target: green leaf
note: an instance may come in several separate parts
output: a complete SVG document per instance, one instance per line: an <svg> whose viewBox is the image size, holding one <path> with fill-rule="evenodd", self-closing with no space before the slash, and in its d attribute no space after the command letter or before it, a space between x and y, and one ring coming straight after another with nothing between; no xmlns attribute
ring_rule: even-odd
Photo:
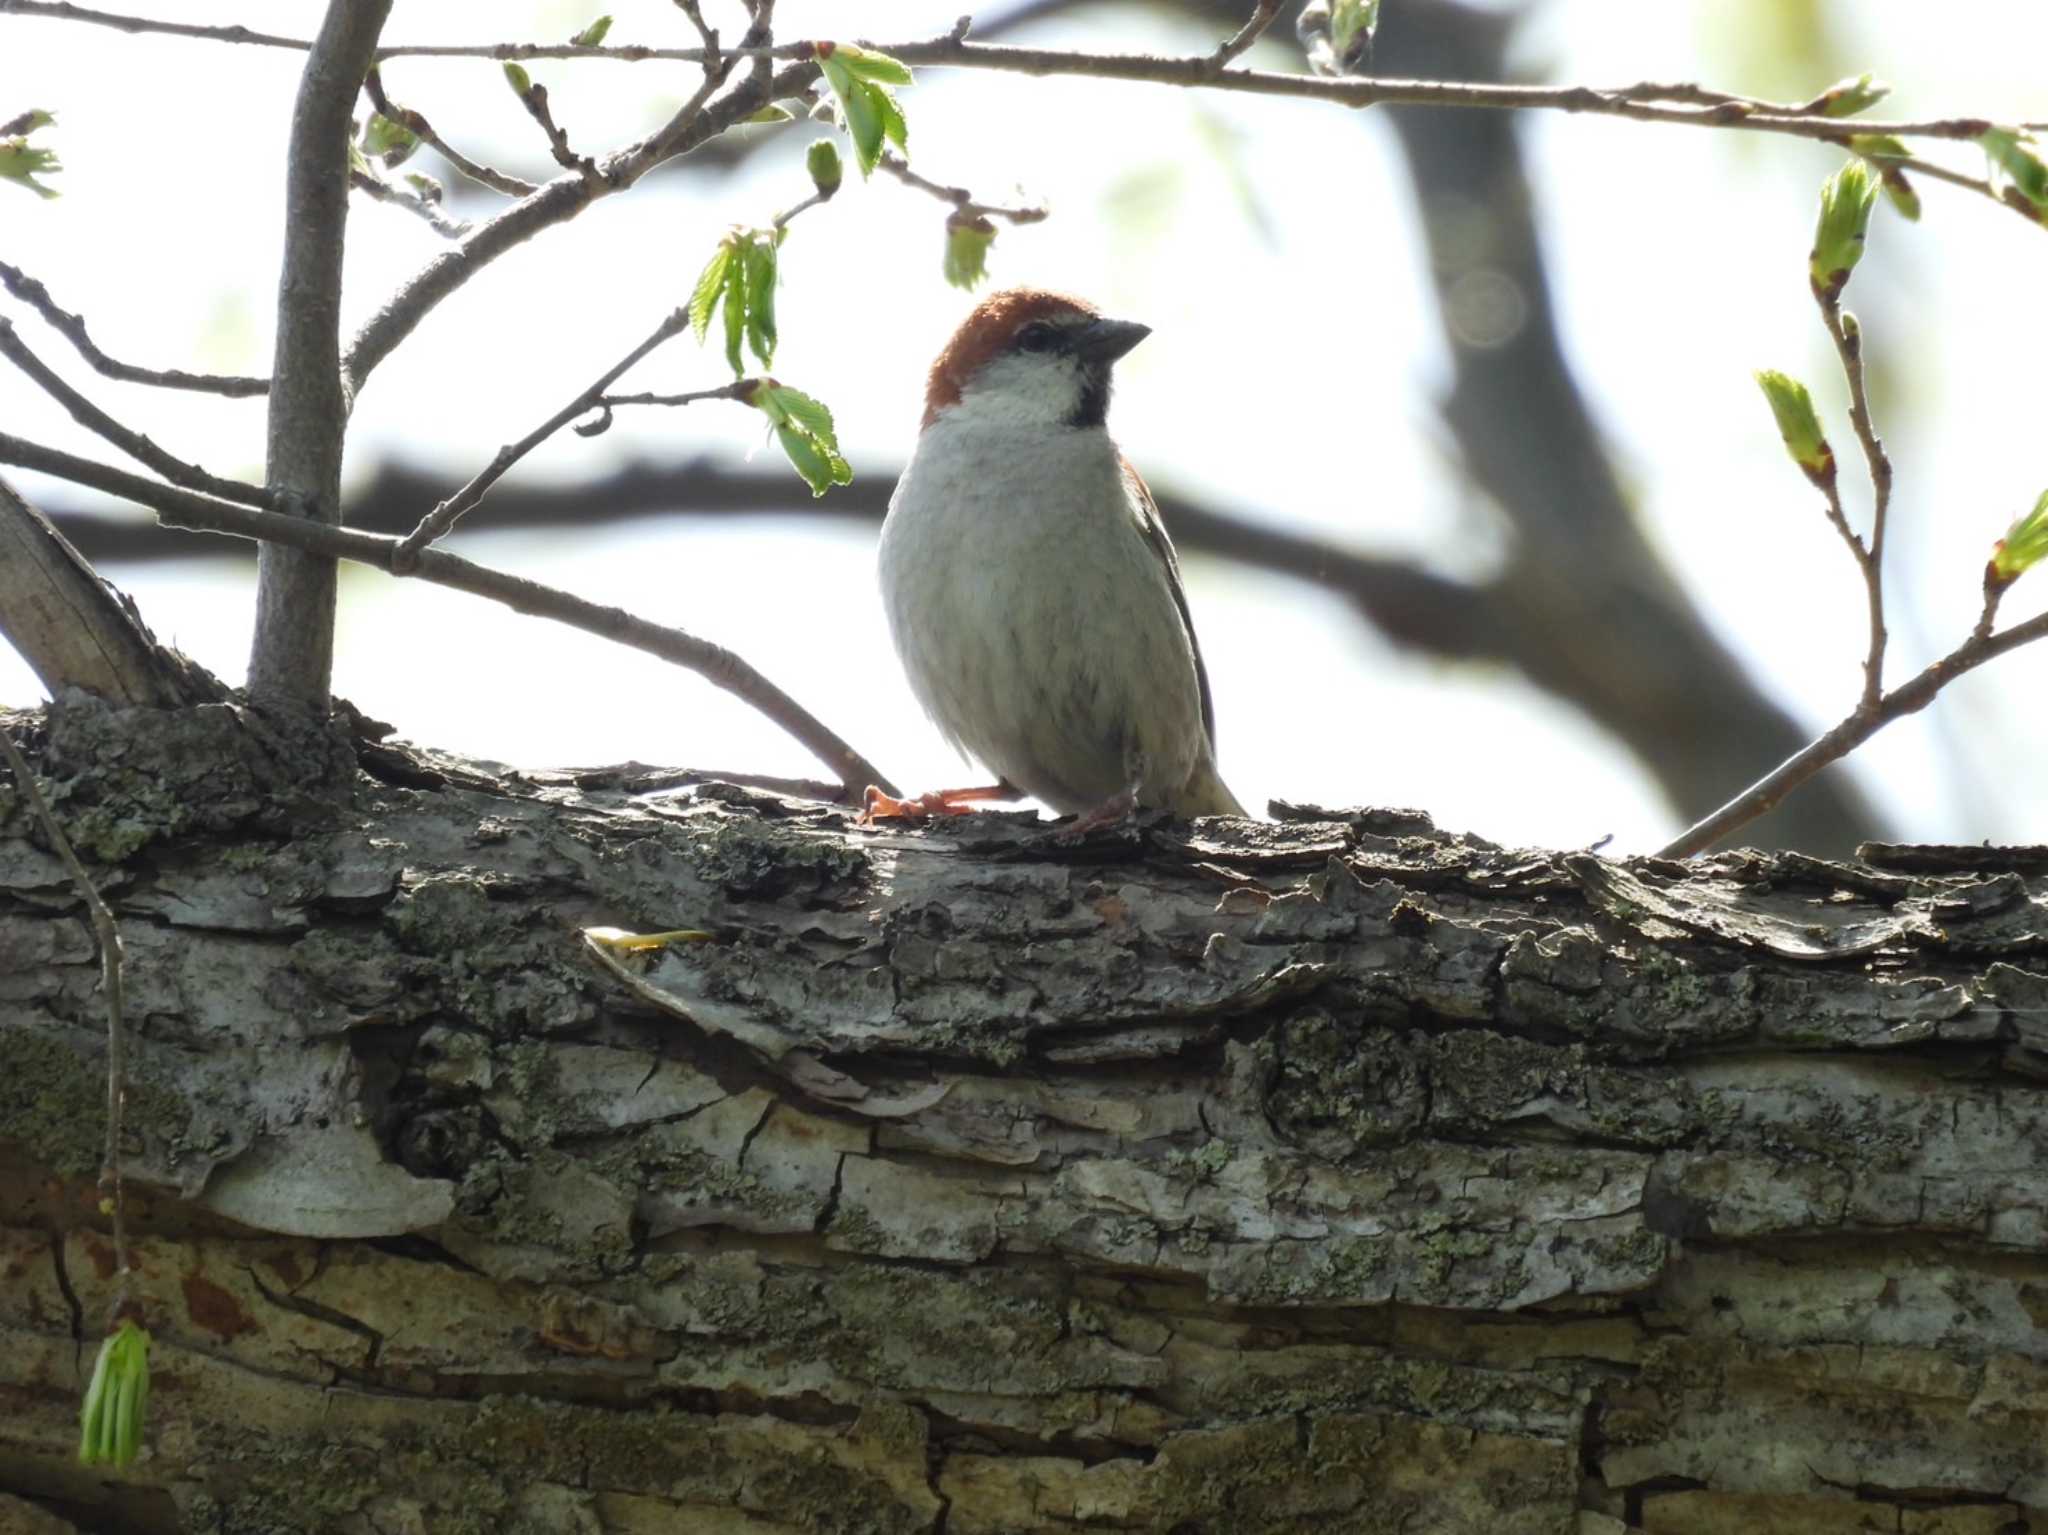
<svg viewBox="0 0 2048 1535"><path fill-rule="evenodd" d="M1819 95L1807 108L1827 117L1838 118L1852 116L1866 110L1888 96L1892 88L1888 83L1876 80L1872 73L1866 72L1858 77L1837 82Z"/></svg>
<svg viewBox="0 0 2048 1535"><path fill-rule="evenodd" d="M1879 160L1892 159L1909 161L1912 157L1912 151L1902 140L1891 134L1855 134L1849 138L1848 145L1855 152L1870 158Z"/></svg>
<svg viewBox="0 0 2048 1535"><path fill-rule="evenodd" d="M0 138L30 135L42 127L50 126L56 122L55 114L41 109L29 109L4 123L0 123Z"/></svg>
<svg viewBox="0 0 2048 1535"><path fill-rule="evenodd" d="M831 45L833 56L851 77L856 79L892 86L908 86L914 81L910 68L889 55L847 44Z"/></svg>
<svg viewBox="0 0 2048 1535"><path fill-rule="evenodd" d="M504 77L515 93L523 99L531 91L532 83L529 74L519 63L507 61L503 66Z"/></svg>
<svg viewBox="0 0 2048 1535"><path fill-rule="evenodd" d="M987 253L997 232L994 224L985 217L956 211L946 219L946 247L943 265L945 280L952 286L970 290L985 279Z"/></svg>
<svg viewBox="0 0 2048 1535"><path fill-rule="evenodd" d="M1869 223L1879 185L1865 161L1852 158L1823 186L1813 248L1810 257L1810 278L1815 294L1831 304L1838 297L1863 253Z"/></svg>
<svg viewBox="0 0 2048 1535"><path fill-rule="evenodd" d="M1886 197L1897 213L1911 223L1920 220L1922 208L1919 195L1903 171L1895 165L1888 165L1881 170L1881 184Z"/></svg>
<svg viewBox="0 0 2048 1535"><path fill-rule="evenodd" d="M31 146L22 138L0 140L0 179L12 180L35 192L44 199L53 199L61 195L56 189L42 184L33 179L37 176L59 173L63 168L55 151Z"/></svg>
<svg viewBox="0 0 2048 1535"><path fill-rule="evenodd" d="M724 286L723 315L726 359L735 377L743 376L742 348L746 329L745 261L741 259L728 264Z"/></svg>
<svg viewBox="0 0 2048 1535"><path fill-rule="evenodd" d="M843 164L835 144L829 139L819 139L811 145L806 154L806 168L820 197L828 199L836 193L843 181Z"/></svg>
<svg viewBox="0 0 2048 1535"><path fill-rule="evenodd" d="M2048 209L2048 166L2035 151L2032 135L2018 130L1994 127L1980 135L1978 141L1991 161L2023 199L2037 209Z"/></svg>
<svg viewBox="0 0 2048 1535"><path fill-rule="evenodd" d="M1836 474L1835 456L1821 428L1809 392L1802 383L1777 370L1760 370L1754 375L1774 415L1782 439L1789 455L1811 482L1824 488L1832 484Z"/></svg>
<svg viewBox="0 0 2048 1535"><path fill-rule="evenodd" d="M794 388L771 380L751 402L766 413L778 424L794 424L807 435L816 438L832 451L837 452L836 430L831 412L822 402Z"/></svg>
<svg viewBox="0 0 2048 1535"><path fill-rule="evenodd" d="M873 102L880 119L885 136L907 155L907 123L899 105L892 94L878 87L870 86Z"/></svg>
<svg viewBox="0 0 2048 1535"><path fill-rule="evenodd" d="M438 205L444 201L445 191L441 183L431 176L415 172L406 174L404 180L413 191L425 201Z"/></svg>
<svg viewBox="0 0 2048 1535"><path fill-rule="evenodd" d="M700 345L705 340L713 308L724 285L727 269L733 255L731 241L722 241L700 274L688 304L688 310L694 334Z"/></svg>
<svg viewBox="0 0 2048 1535"><path fill-rule="evenodd" d="M815 497L822 497L833 485L851 483L851 470L842 457L789 426L776 426L775 434L791 464L810 487Z"/></svg>
<svg viewBox="0 0 2048 1535"><path fill-rule="evenodd" d="M149 1386L148 1355L150 1335L133 1321L125 1318L116 1331L103 1339L80 1414L79 1460L84 1465L106 1464L121 1468L131 1463L139 1451Z"/></svg>
<svg viewBox="0 0 2048 1535"><path fill-rule="evenodd" d="M777 339L775 313L775 292L777 280L777 255L772 238L752 238L743 249L747 339L750 348L765 368L771 366Z"/></svg>
<svg viewBox="0 0 2048 1535"><path fill-rule="evenodd" d="M599 17L570 39L571 45L581 47L597 47L602 44L611 27L613 19L611 15L606 14Z"/></svg>
<svg viewBox="0 0 2048 1535"><path fill-rule="evenodd" d="M381 158L386 166L395 168L409 158L419 147L421 140L405 125L379 113L372 113L365 125L362 138L362 147L367 154Z"/></svg>
<svg viewBox="0 0 2048 1535"><path fill-rule="evenodd" d="M740 121L744 124L755 125L774 125L795 120L795 115L786 108L771 102Z"/></svg>
<svg viewBox="0 0 2048 1535"><path fill-rule="evenodd" d="M902 111L884 84L854 75L846 56L853 53L870 60L885 57L822 41L813 47L824 77L833 90L864 179L879 161L885 139L907 148L907 126Z"/></svg>
<svg viewBox="0 0 2048 1535"><path fill-rule="evenodd" d="M2044 492L2030 512L2015 520L2005 536L1995 544L1990 569L2000 585L2009 583L2048 556L2048 492Z"/></svg>

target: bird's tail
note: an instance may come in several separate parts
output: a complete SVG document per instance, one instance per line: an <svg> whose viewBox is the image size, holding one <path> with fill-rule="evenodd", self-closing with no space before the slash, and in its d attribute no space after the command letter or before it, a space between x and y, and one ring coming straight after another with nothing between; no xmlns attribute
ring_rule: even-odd
<svg viewBox="0 0 2048 1535"><path fill-rule="evenodd" d="M1204 759L1170 808L1180 816L1221 815L1245 817L1249 814L1220 777L1213 762Z"/></svg>

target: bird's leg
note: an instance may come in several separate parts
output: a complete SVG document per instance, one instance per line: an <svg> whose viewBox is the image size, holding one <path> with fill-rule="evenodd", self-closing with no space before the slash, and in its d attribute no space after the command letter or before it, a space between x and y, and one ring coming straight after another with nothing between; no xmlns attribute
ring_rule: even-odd
<svg viewBox="0 0 2048 1535"><path fill-rule="evenodd" d="M1147 776L1149 763L1145 753L1134 748L1125 753L1125 786L1107 799L1079 815L1072 823L1053 832L1050 839L1062 845L1078 842L1094 831L1120 824L1138 809L1138 796Z"/></svg>
<svg viewBox="0 0 2048 1535"><path fill-rule="evenodd" d="M1020 792L1006 783L999 782L991 785L935 791L907 799L894 798L872 785L866 789L864 807L858 824L869 825L889 819L921 820L933 817L969 814L973 803L1016 800Z"/></svg>

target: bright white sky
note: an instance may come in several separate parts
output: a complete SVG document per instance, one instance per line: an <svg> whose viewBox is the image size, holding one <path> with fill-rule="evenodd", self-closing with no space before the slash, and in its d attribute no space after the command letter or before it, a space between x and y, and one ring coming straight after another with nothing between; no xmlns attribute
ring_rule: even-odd
<svg viewBox="0 0 2048 1535"><path fill-rule="evenodd" d="M1156 331L1122 368L1113 428L1150 480L1253 515L1469 573L1492 559L1488 519L1457 488L1430 405L1444 375L1405 185L1384 129L1314 104L929 70L905 96L915 164L935 179L1052 202L1052 220L998 238L992 278L1076 290ZM1735 646L1817 733L1853 701L1862 649L1861 584L1780 449L1750 371L1776 365L1809 380L1843 450L1851 441L1803 276L1815 192L1839 156L1800 141L1543 115L1526 119L1567 338L1648 525ZM60 202L0 187L0 255L41 277L116 356L225 371L268 371L285 131L298 56L0 17L0 119L32 105L59 111ZM1680 824L1626 751L1511 675L1403 657L1309 587L1193 560L1187 577L1216 692L1224 773L1244 799L1421 805L1445 825L1520 843L1651 848ZM2048 234L1981 199L1928 182L1918 228L1883 211L1849 298L1865 322L1881 421L1901 473L1893 529L1894 681L1953 644L1973 619L1989 544L2048 483L2036 362L2048 340ZM678 166L513 254L441 308L370 382L349 442L357 472L397 455L464 477L614 361L681 299L725 224L762 222L808 190L800 158L819 128L788 126L736 176ZM524 764L637 760L809 775L817 766L769 725L689 674L479 600L346 567L337 690L419 741ZM913 789L961 781L964 771L917 712L890 650L872 579L872 536L791 518L546 538L491 533L488 500L451 547L731 645ZM1819 2L1840 57L1817 78L1787 78L1726 0L1553 0L1524 37L1529 66L1558 81L1678 80L1791 97L1867 67L1898 86L1881 113L2042 118L2048 7L1954 0L1943 8ZM778 374L832 404L856 475L890 473L914 434L924 366L969 302L939 279L942 206L880 177L797 222L785 251ZM1864 749L1861 773L1910 836L2048 842L2048 646L1994 663ZM262 404L164 395L98 380L31 314L3 298L27 340L104 405L215 472L259 475ZM246 666L249 577L232 564L203 559L111 571L160 634L234 681ZM403 60L386 68L391 90L481 157L536 178L550 170L538 137L490 63ZM516 471L529 479L600 476L619 462L756 452L758 417L712 405L630 415L602 439L560 435ZM664 65L534 64L578 146L613 145L662 119L695 81ZM399 0L387 42L566 38L601 5ZM438 238L402 211L357 202L351 221L344 334L436 251ZM961 0L782 0L781 34L920 38L949 26ZM1213 37L1120 8L1042 31L1048 42L1193 51ZM320 7L303 0L197 6L130 0L128 10L309 34ZM0 419L12 431L107 456L29 384L0 373ZM685 340L656 355L629 383L680 390L722 382L723 362ZM667 0L617 0L611 41L690 42ZM0 702L39 696L27 669L0 651ZM2014 591L2009 617L2039 611L2048 576ZM88 496L20 474L25 493L75 505Z"/></svg>

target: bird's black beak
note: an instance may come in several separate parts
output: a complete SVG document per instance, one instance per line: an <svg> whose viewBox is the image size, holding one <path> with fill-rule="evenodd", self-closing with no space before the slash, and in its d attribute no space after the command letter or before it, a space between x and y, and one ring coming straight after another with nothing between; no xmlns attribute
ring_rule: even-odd
<svg viewBox="0 0 2048 1535"><path fill-rule="evenodd" d="M1140 323L1098 318L1078 330L1073 339L1073 351L1084 361L1091 364L1109 364L1124 356L1150 334L1150 327Z"/></svg>

